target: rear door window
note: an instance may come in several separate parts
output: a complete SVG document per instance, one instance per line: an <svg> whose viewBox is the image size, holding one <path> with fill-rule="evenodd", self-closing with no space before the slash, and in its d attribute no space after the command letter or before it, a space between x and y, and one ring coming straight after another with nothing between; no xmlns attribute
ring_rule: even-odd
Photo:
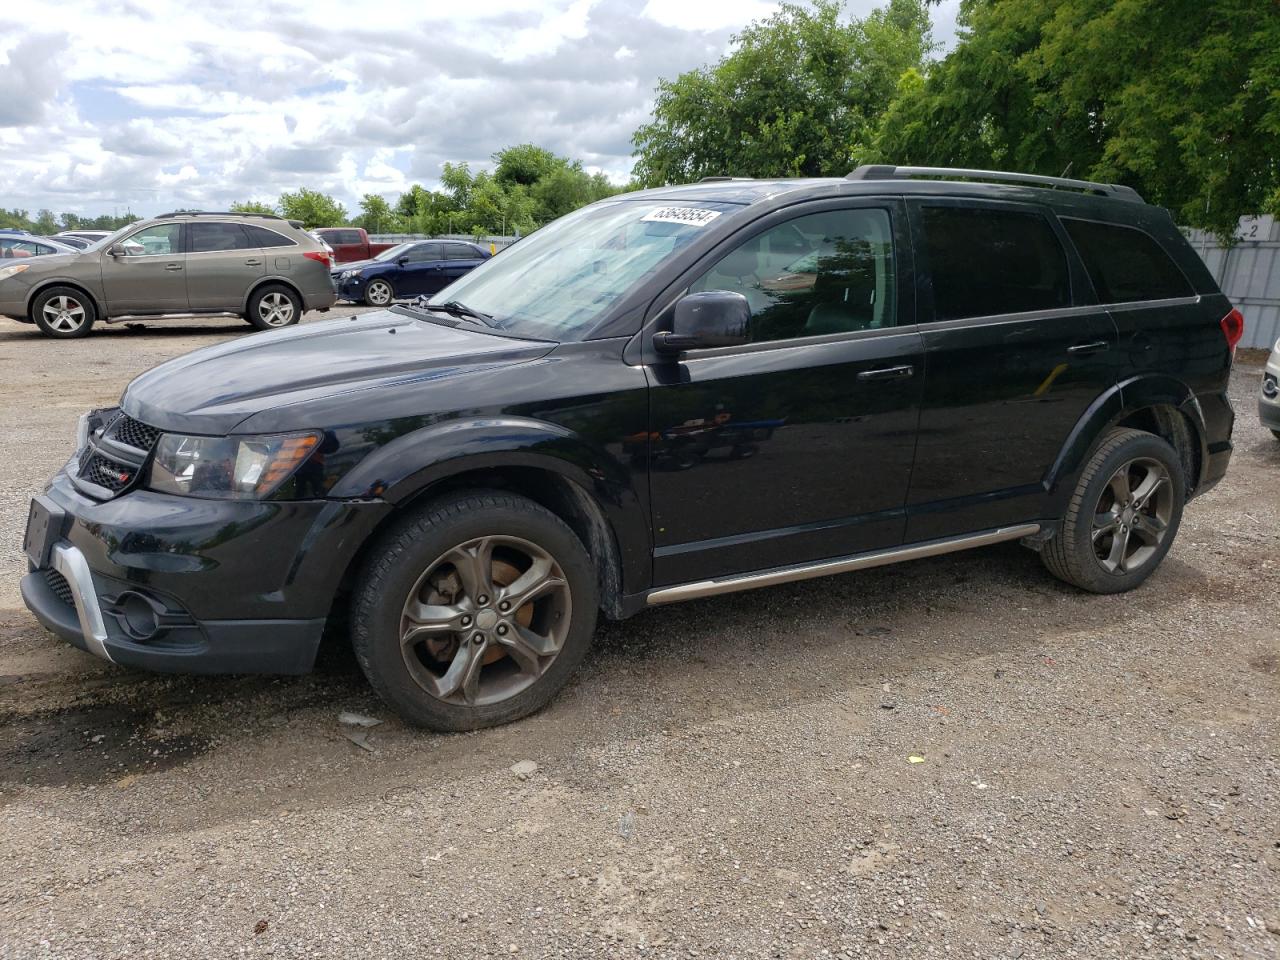
<svg viewBox="0 0 1280 960"><path fill-rule="evenodd" d="M932 281L935 321L1045 310L1070 306L1070 284L1065 254L1048 220L1041 213L982 206L921 206L925 253Z"/></svg>
<svg viewBox="0 0 1280 960"><path fill-rule="evenodd" d="M1155 240L1142 230L1113 224L1064 218L1062 222L1083 260L1100 302L1116 303L1168 299L1195 296L1194 291L1181 271Z"/></svg>
<svg viewBox="0 0 1280 960"><path fill-rule="evenodd" d="M251 246L247 234L239 223L217 222L194 222L188 225L189 252L194 253L221 252L247 249Z"/></svg>

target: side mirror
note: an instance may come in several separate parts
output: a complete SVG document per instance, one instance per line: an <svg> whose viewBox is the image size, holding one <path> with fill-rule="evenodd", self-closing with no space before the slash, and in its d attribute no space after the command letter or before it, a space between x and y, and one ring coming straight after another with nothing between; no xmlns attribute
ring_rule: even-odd
<svg viewBox="0 0 1280 960"><path fill-rule="evenodd" d="M727 291L707 291L687 295L676 304L672 331L655 333L653 342L656 349L664 353L677 353L691 349L739 345L749 342L749 325L751 314L749 303L743 294Z"/></svg>
<svg viewBox="0 0 1280 960"><path fill-rule="evenodd" d="M108 249L107 253L114 258L122 257L126 255L126 252L123 243L118 242L112 244Z"/></svg>
<svg viewBox="0 0 1280 960"><path fill-rule="evenodd" d="M408 256L401 256L397 258L396 262L398 266L404 267L409 261Z"/></svg>

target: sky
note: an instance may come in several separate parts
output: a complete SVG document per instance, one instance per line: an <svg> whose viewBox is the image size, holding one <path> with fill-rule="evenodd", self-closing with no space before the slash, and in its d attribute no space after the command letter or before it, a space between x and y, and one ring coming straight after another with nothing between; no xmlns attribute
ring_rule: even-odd
<svg viewBox="0 0 1280 960"><path fill-rule="evenodd" d="M56 0L22 5L21 16L6 17L0 43L0 207L96 215L127 210L144 216L176 208L223 209L234 200L274 200L282 192L304 186L334 195L353 212L364 193L393 199L415 181L434 188L444 161L490 166L492 153L508 145L531 141L624 183L632 167L631 133L648 118L657 81L715 61L731 49L731 35L778 7L764 0L494 0L443 4L409 0L276 2L272 0L220 0L200 3L159 0ZM958 0L945 0L933 9L935 41L951 46ZM877 0L847 0L848 12L864 16Z"/></svg>

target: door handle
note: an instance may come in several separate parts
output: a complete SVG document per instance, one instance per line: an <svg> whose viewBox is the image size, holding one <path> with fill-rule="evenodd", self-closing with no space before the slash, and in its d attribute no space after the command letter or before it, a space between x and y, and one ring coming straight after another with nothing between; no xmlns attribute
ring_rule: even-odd
<svg viewBox="0 0 1280 960"><path fill-rule="evenodd" d="M914 370L913 365L902 365L892 367L863 371L857 374L857 379L861 381L869 381L903 379L913 376Z"/></svg>
<svg viewBox="0 0 1280 960"><path fill-rule="evenodd" d="M182 270L182 264L171 263L166 265L165 269L168 271L178 271Z"/></svg>
<svg viewBox="0 0 1280 960"><path fill-rule="evenodd" d="M1068 348L1067 353L1075 355L1084 355L1104 351L1108 349L1109 345L1107 341L1096 341L1084 343L1076 344Z"/></svg>
<svg viewBox="0 0 1280 960"><path fill-rule="evenodd" d="M246 259L244 264L251 266L257 266L262 264L262 260L254 258L252 259Z"/></svg>

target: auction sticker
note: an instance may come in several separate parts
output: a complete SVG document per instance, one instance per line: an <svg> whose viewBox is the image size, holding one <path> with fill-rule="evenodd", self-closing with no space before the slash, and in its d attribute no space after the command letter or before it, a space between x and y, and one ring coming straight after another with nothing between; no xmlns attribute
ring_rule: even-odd
<svg viewBox="0 0 1280 960"><path fill-rule="evenodd" d="M659 222L676 223L696 227L701 227L708 224L720 215L719 211L685 207L663 207L652 211L641 218L641 222Z"/></svg>

